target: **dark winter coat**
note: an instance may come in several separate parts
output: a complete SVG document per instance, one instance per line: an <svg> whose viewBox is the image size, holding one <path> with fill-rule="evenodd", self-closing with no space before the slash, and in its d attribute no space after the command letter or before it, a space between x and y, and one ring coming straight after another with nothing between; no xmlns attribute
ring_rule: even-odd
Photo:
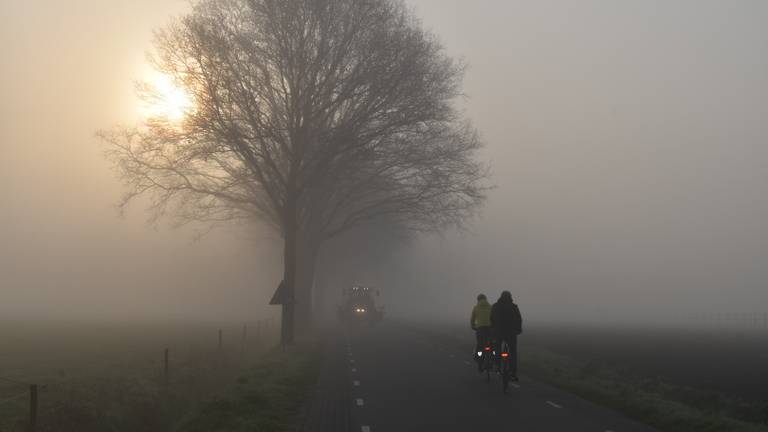
<svg viewBox="0 0 768 432"><path fill-rule="evenodd" d="M501 299L493 305L491 311L491 323L495 334L501 337L518 335L522 333L522 321L521 314L517 305L512 300Z"/></svg>

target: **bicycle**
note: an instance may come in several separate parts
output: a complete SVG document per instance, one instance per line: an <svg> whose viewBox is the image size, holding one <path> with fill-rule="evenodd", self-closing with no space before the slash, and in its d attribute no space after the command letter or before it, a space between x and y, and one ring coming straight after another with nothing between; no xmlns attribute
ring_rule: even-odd
<svg viewBox="0 0 768 432"><path fill-rule="evenodd" d="M493 360L492 347L490 341L486 342L488 343L483 344L482 351L480 354L480 370L485 373L486 377L486 382L490 383L491 370L493 369Z"/></svg>
<svg viewBox="0 0 768 432"><path fill-rule="evenodd" d="M478 348L476 360L478 363L480 373L485 373L487 383L490 383L490 377L494 362L493 347L493 339L489 336L481 338Z"/></svg>
<svg viewBox="0 0 768 432"><path fill-rule="evenodd" d="M498 372L501 377L502 381L503 392L505 395L508 391L509 383L512 377L511 371L510 358L510 348L506 340L502 340L499 349L499 355Z"/></svg>

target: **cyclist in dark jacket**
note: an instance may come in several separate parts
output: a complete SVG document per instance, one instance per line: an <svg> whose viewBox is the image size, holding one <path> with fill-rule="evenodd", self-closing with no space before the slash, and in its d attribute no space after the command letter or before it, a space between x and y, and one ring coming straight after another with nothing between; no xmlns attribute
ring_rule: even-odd
<svg viewBox="0 0 768 432"><path fill-rule="evenodd" d="M522 318L518 306L513 302L510 291L503 291L498 301L492 306L491 313L491 324L496 341L496 349L499 350L503 341L506 341L509 346L510 370L513 379L517 380L517 336L522 333Z"/></svg>

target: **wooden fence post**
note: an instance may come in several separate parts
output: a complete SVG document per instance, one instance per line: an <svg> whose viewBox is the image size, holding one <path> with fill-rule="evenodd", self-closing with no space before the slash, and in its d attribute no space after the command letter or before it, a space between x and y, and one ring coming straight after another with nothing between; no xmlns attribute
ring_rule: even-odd
<svg viewBox="0 0 768 432"><path fill-rule="evenodd" d="M165 347L164 352L163 367L164 375L164 379L166 386L169 382L169 349Z"/></svg>
<svg viewBox="0 0 768 432"><path fill-rule="evenodd" d="M36 430L38 409L38 385L34 384L30 384L30 407L29 430L31 432L35 432Z"/></svg>
<svg viewBox="0 0 768 432"><path fill-rule="evenodd" d="M248 325L244 323L242 333L242 350L245 355L247 345L247 341Z"/></svg>

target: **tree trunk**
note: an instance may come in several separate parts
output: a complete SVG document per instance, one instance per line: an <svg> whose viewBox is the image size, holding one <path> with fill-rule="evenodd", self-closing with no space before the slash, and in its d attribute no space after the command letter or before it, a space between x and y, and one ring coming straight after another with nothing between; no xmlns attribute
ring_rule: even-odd
<svg viewBox="0 0 768 432"><path fill-rule="evenodd" d="M295 291L296 301L296 332L299 334L304 334L308 332L312 326L313 320L313 305L314 301L313 294L316 267L317 253L317 249L308 244L302 244L298 256Z"/></svg>
<svg viewBox="0 0 768 432"><path fill-rule="evenodd" d="M316 271L314 290L313 317L317 320L327 320L331 315L331 309L328 303L329 299L328 292L328 272L323 269Z"/></svg>
<svg viewBox="0 0 768 432"><path fill-rule="evenodd" d="M284 287L281 323L281 345L287 345L292 344L294 340L295 306L295 295L297 260L298 234L298 227L296 221L296 209L295 202L290 200L286 206L284 216L284 275L283 279Z"/></svg>

